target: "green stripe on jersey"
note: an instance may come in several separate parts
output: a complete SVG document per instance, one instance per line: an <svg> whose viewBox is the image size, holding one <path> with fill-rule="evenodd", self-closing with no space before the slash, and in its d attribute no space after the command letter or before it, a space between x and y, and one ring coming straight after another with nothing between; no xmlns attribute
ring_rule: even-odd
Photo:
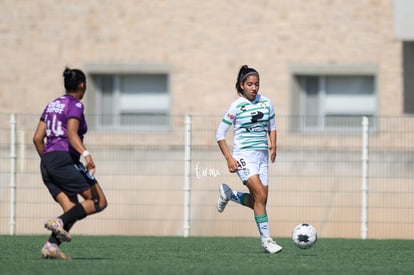
<svg viewBox="0 0 414 275"><path fill-rule="evenodd" d="M222 122L226 124L230 125L233 123L230 121L228 121L224 119L222 119Z"/></svg>

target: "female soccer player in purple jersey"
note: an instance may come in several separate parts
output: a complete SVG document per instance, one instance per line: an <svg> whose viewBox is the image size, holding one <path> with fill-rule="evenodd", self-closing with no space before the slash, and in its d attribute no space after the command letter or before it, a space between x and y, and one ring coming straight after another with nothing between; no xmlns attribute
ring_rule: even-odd
<svg viewBox="0 0 414 275"><path fill-rule="evenodd" d="M216 132L216 139L221 152L226 159L228 168L231 173L237 173L243 184L247 186L249 193L233 191L227 184L221 184L219 190L219 198L217 202L217 211L222 212L227 204L230 200L253 209L255 219L260 235L263 249L268 253L279 253L282 249L270 236L266 206L268 194L268 172L269 150L270 152L270 159L273 163L276 158L276 141L277 139L274 109L271 101L263 95L258 94L260 81L258 72L244 64L239 71L236 82L236 88L239 98L232 103L223 118ZM230 153L225 137L232 124L234 126L233 135L233 153ZM268 145L268 138L270 142Z"/></svg>
<svg viewBox="0 0 414 275"><path fill-rule="evenodd" d="M59 246L63 242L72 241L69 231L76 221L80 220L91 214L102 211L107 205L107 201L102 189L94 176L95 170L95 165L91 155L87 150L83 142L84 135L87 131L87 125L84 115L84 106L81 102L86 90L86 76L81 70L65 68L63 73L66 92L63 96L57 98L48 104L42 114L33 138L34 145L41 159L40 168L43 181L54 199L62 208L64 213L58 217L45 221L45 227L52 232L41 251L43 258L62 259L70 259L61 250ZM78 195L85 199L79 203ZM84 157L85 165L79 161Z"/></svg>

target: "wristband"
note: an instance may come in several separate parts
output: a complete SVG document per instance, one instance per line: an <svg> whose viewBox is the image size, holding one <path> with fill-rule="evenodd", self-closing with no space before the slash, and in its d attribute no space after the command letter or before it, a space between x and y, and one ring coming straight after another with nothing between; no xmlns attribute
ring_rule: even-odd
<svg viewBox="0 0 414 275"><path fill-rule="evenodd" d="M85 158L90 155L89 151L85 150L86 151L82 151L84 152L80 155Z"/></svg>

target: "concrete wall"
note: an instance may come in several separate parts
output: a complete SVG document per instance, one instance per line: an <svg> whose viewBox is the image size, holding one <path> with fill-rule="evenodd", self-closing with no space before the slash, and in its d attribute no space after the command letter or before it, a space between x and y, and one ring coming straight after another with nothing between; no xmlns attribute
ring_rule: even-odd
<svg viewBox="0 0 414 275"><path fill-rule="evenodd" d="M394 38L393 27L393 6L390 0L350 1L320 0L310 1L298 0L286 1L282 0L246 2L234 1L194 1L190 0L170 1L139 1L125 0L116 2L95 0L87 1L55 1L51 0L15 1L2 1L0 13L0 59L2 63L0 70L0 112L39 113L45 104L52 98L63 93L62 76L64 65L84 69L93 64L112 66L125 65L153 66L158 65L171 67L171 114L199 113L222 114L232 100L237 97L234 87L235 78L240 66L246 64L257 68L261 74L261 92L273 99L278 115L289 115L293 112L290 102L290 66L373 66L378 68L378 115L398 115L402 113L402 67L401 42Z"/></svg>

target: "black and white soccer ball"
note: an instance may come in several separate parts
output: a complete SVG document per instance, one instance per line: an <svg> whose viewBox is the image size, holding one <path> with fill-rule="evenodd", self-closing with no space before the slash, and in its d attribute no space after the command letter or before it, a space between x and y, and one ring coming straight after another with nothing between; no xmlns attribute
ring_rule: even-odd
<svg viewBox="0 0 414 275"><path fill-rule="evenodd" d="M310 224L304 223L298 225L293 229L291 238L292 238L293 243L298 247L302 249L306 249L309 248L316 243L317 239L317 232L315 228Z"/></svg>

